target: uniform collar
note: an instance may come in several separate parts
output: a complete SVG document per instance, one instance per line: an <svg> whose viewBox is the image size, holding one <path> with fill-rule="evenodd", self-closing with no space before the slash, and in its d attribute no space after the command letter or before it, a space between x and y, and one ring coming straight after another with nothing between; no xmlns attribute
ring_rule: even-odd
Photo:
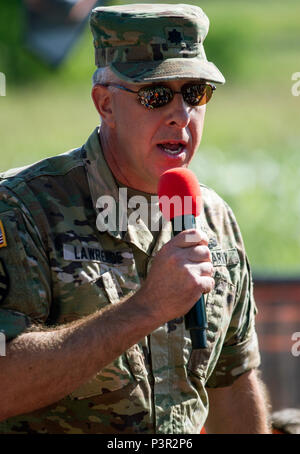
<svg viewBox="0 0 300 454"><path fill-rule="evenodd" d="M98 212L96 206L98 198L102 195L111 195L116 201L118 198L118 187L110 169L104 157L101 146L99 136L99 127L97 127L90 136L83 147L83 158L87 174L89 187L94 209Z"/></svg>
<svg viewBox="0 0 300 454"><path fill-rule="evenodd" d="M112 196L115 201L117 220L115 228L108 228L107 233L117 239L133 244L148 255L150 255L150 245L153 239L153 235L146 225L141 221L138 228L130 223L128 223L134 210L129 208L127 204L127 198L120 196L119 188L115 179L105 159L101 146L99 138L99 126L93 132L83 147L83 158L87 174L88 182L93 205L97 217L101 211L97 207L97 202L100 196ZM167 223L159 235L152 254L156 253L164 243L170 239L172 235L171 223Z"/></svg>

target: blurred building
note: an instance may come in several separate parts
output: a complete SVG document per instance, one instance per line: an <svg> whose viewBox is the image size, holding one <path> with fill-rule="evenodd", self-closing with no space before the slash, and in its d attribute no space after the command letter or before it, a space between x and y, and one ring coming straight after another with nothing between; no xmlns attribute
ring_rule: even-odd
<svg viewBox="0 0 300 454"><path fill-rule="evenodd" d="M262 361L262 377L269 390L272 406L274 411L286 408L300 408L300 279L289 279L267 278L256 276L254 280L255 287L255 298L258 306L257 325Z"/></svg>

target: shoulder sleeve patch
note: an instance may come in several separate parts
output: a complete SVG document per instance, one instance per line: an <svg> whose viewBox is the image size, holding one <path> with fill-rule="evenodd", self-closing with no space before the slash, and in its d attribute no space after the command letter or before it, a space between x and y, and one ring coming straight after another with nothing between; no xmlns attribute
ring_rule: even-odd
<svg viewBox="0 0 300 454"><path fill-rule="evenodd" d="M0 248L8 246L7 245L7 244L5 232L2 221L0 219Z"/></svg>

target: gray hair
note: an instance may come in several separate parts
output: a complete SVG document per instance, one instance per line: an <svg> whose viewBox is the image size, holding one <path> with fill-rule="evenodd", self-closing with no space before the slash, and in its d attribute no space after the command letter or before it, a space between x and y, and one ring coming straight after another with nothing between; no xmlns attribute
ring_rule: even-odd
<svg viewBox="0 0 300 454"><path fill-rule="evenodd" d="M111 70L108 66L104 66L106 67L97 68L93 75L92 80L93 87L94 86L98 84L105 84L111 82L120 83L120 79L117 78L117 77Z"/></svg>

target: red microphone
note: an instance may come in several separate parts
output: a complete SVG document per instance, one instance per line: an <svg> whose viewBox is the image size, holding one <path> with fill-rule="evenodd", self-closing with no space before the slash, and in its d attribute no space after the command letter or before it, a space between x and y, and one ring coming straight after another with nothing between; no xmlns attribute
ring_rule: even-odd
<svg viewBox="0 0 300 454"><path fill-rule="evenodd" d="M158 186L159 206L164 218L171 221L174 235L182 231L192 228L196 228L195 218L200 214L202 207L202 199L200 187L197 179L194 173L190 170L186 168L175 168L166 171L161 175ZM196 303L185 316L185 327L190 330L193 349L206 348L207 344L206 331L208 326L204 299L203 294Z"/></svg>

